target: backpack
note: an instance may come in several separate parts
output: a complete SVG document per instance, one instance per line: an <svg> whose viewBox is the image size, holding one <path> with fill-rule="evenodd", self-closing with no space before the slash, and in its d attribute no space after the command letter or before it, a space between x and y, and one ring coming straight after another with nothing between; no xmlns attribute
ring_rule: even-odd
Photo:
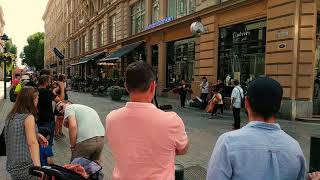
<svg viewBox="0 0 320 180"><path fill-rule="evenodd" d="M243 94L243 97L239 88L235 88L239 91L240 95L241 101L241 108L245 108L245 98ZM243 91L243 93L244 93L244 92Z"/></svg>
<svg viewBox="0 0 320 180"><path fill-rule="evenodd" d="M10 100L11 102L15 102L16 100L15 87L12 87L10 90L9 97L10 95Z"/></svg>

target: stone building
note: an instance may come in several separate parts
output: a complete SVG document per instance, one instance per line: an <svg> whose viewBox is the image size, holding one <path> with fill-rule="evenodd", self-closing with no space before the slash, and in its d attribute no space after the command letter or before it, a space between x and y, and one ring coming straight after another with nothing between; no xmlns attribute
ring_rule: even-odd
<svg viewBox="0 0 320 180"><path fill-rule="evenodd" d="M157 75L160 90L174 87L183 78L191 83L195 94L199 94L199 84L202 77L206 76L211 83L215 83L219 79L225 83L225 98L231 95L230 79L239 79L244 86L259 75L267 75L279 81L284 89L284 96L282 110L282 115L291 119L312 116L316 89L314 83L318 68L318 56L317 23L319 7L319 2L315 0L49 0L44 16L46 36L45 51L45 66L58 73L66 73L72 76L107 77L122 77L125 67L130 63L137 60L145 60L152 65ZM205 26L205 32L198 37L191 33L190 25L198 20ZM53 53L52 48L57 48L66 55L64 60L59 60Z"/></svg>

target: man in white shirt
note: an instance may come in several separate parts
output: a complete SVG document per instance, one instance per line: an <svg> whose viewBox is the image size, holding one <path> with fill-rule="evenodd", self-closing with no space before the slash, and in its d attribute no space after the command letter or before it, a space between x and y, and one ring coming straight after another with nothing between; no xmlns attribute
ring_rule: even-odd
<svg viewBox="0 0 320 180"><path fill-rule="evenodd" d="M234 129L240 129L240 116L241 106L241 102L244 97L243 89L240 87L239 82L239 81L235 79L233 82L235 86L232 92L231 97L231 109L233 110L234 124L233 123Z"/></svg>
<svg viewBox="0 0 320 180"><path fill-rule="evenodd" d="M204 109L206 108L207 104L207 98L209 91L209 84L206 77L203 77L202 80L203 80L201 84L200 83L200 88L202 93L201 94L202 105L201 108Z"/></svg>

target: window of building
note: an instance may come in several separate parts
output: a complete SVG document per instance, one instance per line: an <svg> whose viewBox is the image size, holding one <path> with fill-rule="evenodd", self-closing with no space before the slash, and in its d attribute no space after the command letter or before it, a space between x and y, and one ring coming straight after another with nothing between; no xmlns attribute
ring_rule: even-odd
<svg viewBox="0 0 320 180"><path fill-rule="evenodd" d="M141 0L137 2L132 6L131 7L131 34L135 34L140 32L144 29L145 25L145 0Z"/></svg>
<svg viewBox="0 0 320 180"><path fill-rule="evenodd" d="M71 33L71 32L70 29L71 31L70 27L70 23L68 23L67 28L67 35L68 37Z"/></svg>
<svg viewBox="0 0 320 180"><path fill-rule="evenodd" d="M175 18L179 18L193 13L195 12L195 9L196 5L195 0L168 0L168 16L171 16Z"/></svg>
<svg viewBox="0 0 320 180"><path fill-rule="evenodd" d="M93 29L90 29L89 34L89 51L93 49L93 39L94 33Z"/></svg>
<svg viewBox="0 0 320 180"><path fill-rule="evenodd" d="M82 51L83 54L86 50L86 36L85 33L82 37L82 43L81 41Z"/></svg>
<svg viewBox="0 0 320 180"><path fill-rule="evenodd" d="M152 22L154 22L158 20L159 20L160 9L159 0L153 0L152 3Z"/></svg>
<svg viewBox="0 0 320 180"><path fill-rule="evenodd" d="M116 15L114 15L110 17L109 20L109 42L112 43L116 41Z"/></svg>
<svg viewBox="0 0 320 180"><path fill-rule="evenodd" d="M192 39L188 39L177 41L167 43L167 86L168 88L172 88L176 86L181 80L185 80L190 83L193 81L193 74L195 58L195 40L193 37Z"/></svg>
<svg viewBox="0 0 320 180"><path fill-rule="evenodd" d="M225 96L229 97L233 88L232 85L232 80L235 79L239 80L241 84L245 87L254 79L259 76L265 74L265 56L266 34L266 20L259 21L243 23L234 25L228 27L220 28L219 33L219 61L218 78L225 83Z"/></svg>
<svg viewBox="0 0 320 180"><path fill-rule="evenodd" d="M68 58L71 58L71 45L69 41L68 46Z"/></svg>
<svg viewBox="0 0 320 180"><path fill-rule="evenodd" d="M103 8L104 4L104 0L98 0L98 9L101 10Z"/></svg>
<svg viewBox="0 0 320 180"><path fill-rule="evenodd" d="M98 36L97 41L98 47L99 47L103 46L104 42L104 37L103 39L104 36L103 23L101 23L98 25L97 34Z"/></svg>

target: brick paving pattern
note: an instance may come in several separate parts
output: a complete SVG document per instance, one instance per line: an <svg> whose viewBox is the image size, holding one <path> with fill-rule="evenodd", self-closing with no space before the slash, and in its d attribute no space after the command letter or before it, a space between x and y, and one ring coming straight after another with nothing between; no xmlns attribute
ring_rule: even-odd
<svg viewBox="0 0 320 180"><path fill-rule="evenodd" d="M226 111L224 116L219 116L212 120L208 119L209 115L198 110L190 108L180 109L182 108L177 108L179 103L178 99L171 99L159 98L159 104L171 104L174 108L173 110L181 116L185 124L190 143L190 149L186 155L177 157L176 162L183 165L185 168L192 167L201 167L207 169L208 162L212 152L213 147L219 136L223 133L231 130L232 119L231 112ZM298 140L303 150L307 160L307 164L309 162L310 136L315 136L320 137L320 124L315 124L292 121L280 120L279 122L282 128L293 137ZM89 94L70 92L69 93L70 100L74 103L78 103L93 107L98 113L104 125L105 117L111 111L125 105L125 100L118 102L111 101L109 97L94 97ZM63 165L69 162L70 158L70 153L68 139L67 137L56 141L54 145L55 157L55 163L59 165ZM110 180L114 164L111 153L106 142L101 161L106 180ZM1 109L0 120L0 130L2 130L3 125L6 114L10 109L13 103L7 102L0 104ZM0 176L10 179L5 170L5 158L1 157L0 160ZM67 129L63 129L66 136L67 134ZM247 122L243 121L243 125ZM203 173L203 171L198 173Z"/></svg>

